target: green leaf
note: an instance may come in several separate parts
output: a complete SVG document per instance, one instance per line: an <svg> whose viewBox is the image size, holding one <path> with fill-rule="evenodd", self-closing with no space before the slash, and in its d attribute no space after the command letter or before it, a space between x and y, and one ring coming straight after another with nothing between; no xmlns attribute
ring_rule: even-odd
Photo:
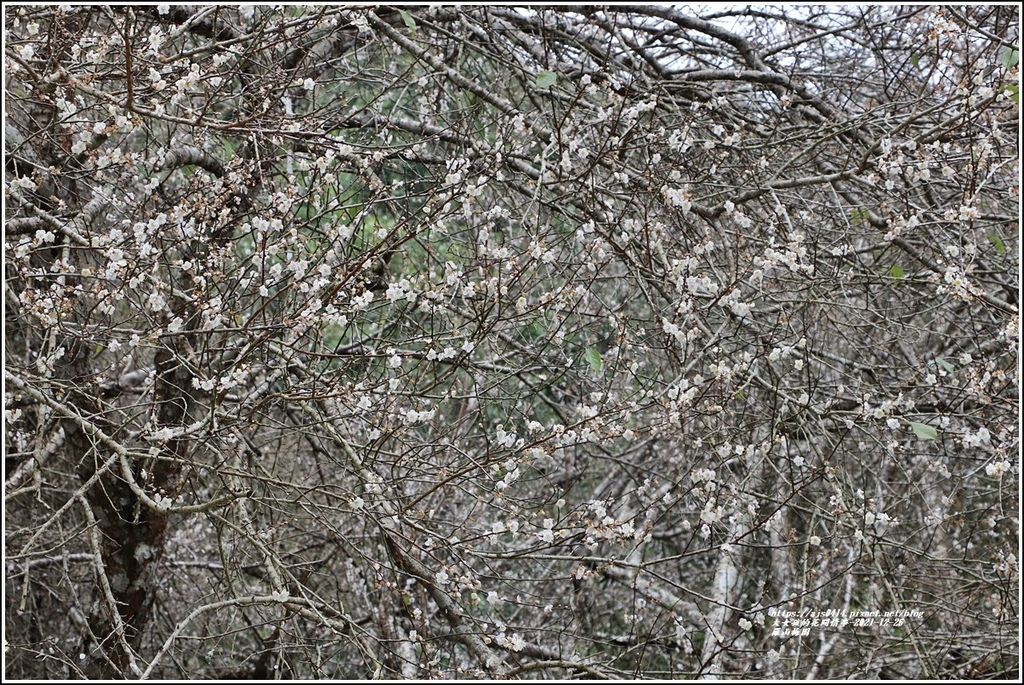
<svg viewBox="0 0 1024 685"><path fill-rule="evenodd" d="M910 58L910 62L915 69L920 69L920 56L916 54L912 54Z"/></svg>
<svg viewBox="0 0 1024 685"><path fill-rule="evenodd" d="M399 9L400 16L405 24L410 30L413 34L417 32L417 25L413 17L409 12L405 10Z"/></svg>
<svg viewBox="0 0 1024 685"><path fill-rule="evenodd" d="M850 210L850 220L856 225L861 225L867 222L869 217L868 211L864 209L855 208Z"/></svg>
<svg viewBox="0 0 1024 685"><path fill-rule="evenodd" d="M922 423L910 421L910 425L917 437L921 439L931 440L935 440L938 434L935 428L929 425Z"/></svg>
<svg viewBox="0 0 1024 685"><path fill-rule="evenodd" d="M942 358L937 358L936 361L940 366L948 372L952 374L955 370L955 367L949 362Z"/></svg>
<svg viewBox="0 0 1024 685"><path fill-rule="evenodd" d="M1009 69L1019 63L1019 51L1009 48L1004 47L1000 54L999 60L1003 66Z"/></svg>
<svg viewBox="0 0 1024 685"><path fill-rule="evenodd" d="M1005 84L1001 87L1003 91L1009 93L1010 96L1014 103L1019 104L1019 88L1014 84Z"/></svg>
<svg viewBox="0 0 1024 685"><path fill-rule="evenodd" d="M602 358L599 352L594 348L588 348L584 354L584 359L590 366L594 372L600 372L602 365Z"/></svg>
<svg viewBox="0 0 1024 685"><path fill-rule="evenodd" d="M891 269L890 272L893 277L897 279L903 278L905 273L904 269L898 264L894 264Z"/></svg>
<svg viewBox="0 0 1024 685"><path fill-rule="evenodd" d="M994 233L990 233L988 236L990 240L993 244L999 254L1004 254L1006 250L1005 244L998 234Z"/></svg>
<svg viewBox="0 0 1024 685"><path fill-rule="evenodd" d="M542 71L536 75L536 88L541 89L549 88L557 82L557 76L554 72L548 71Z"/></svg>

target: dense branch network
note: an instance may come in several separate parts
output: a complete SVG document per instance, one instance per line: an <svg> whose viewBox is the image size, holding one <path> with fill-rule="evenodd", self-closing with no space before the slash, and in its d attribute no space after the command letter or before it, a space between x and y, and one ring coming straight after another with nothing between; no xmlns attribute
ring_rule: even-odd
<svg viewBox="0 0 1024 685"><path fill-rule="evenodd" d="M1011 677L1016 670L1018 379L1018 15L998 6L682 10L665 6L468 7L190 6L5 8L5 338L6 676L22 678L681 677Z"/></svg>

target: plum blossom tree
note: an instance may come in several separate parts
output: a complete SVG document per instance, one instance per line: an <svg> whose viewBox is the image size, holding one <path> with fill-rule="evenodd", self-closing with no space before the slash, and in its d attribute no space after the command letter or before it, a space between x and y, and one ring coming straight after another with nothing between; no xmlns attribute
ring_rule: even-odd
<svg viewBox="0 0 1024 685"><path fill-rule="evenodd" d="M1019 10L999 5L948 7L641 7L5 6L5 122L5 676L13 678L221 678L1014 677L1018 675Z"/></svg>

